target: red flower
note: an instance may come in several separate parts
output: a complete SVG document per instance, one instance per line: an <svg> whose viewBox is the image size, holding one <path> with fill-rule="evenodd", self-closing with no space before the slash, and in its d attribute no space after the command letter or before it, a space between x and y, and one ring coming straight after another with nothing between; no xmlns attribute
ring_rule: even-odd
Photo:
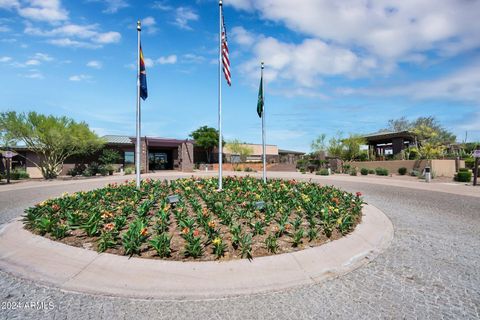
<svg viewBox="0 0 480 320"><path fill-rule="evenodd" d="M356 192L356 196L358 197L361 197L362 195L362 193L360 192Z"/></svg>
<svg viewBox="0 0 480 320"><path fill-rule="evenodd" d="M200 233L199 230L195 229L193 232L193 234L195 237L199 236Z"/></svg>

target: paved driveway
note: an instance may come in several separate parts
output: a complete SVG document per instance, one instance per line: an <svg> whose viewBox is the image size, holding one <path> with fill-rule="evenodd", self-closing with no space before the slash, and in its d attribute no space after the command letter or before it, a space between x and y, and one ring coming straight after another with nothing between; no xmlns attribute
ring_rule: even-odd
<svg viewBox="0 0 480 320"><path fill-rule="evenodd" d="M184 319L320 319L324 318L349 319L409 319L414 318L427 319L480 319L480 198L455 194L360 182L360 180L330 180L322 178L321 183L333 184L350 191L361 191L365 196L367 202L376 206L387 214L395 227L395 237L390 248L369 264L342 277L311 286L297 288L281 292L216 300L173 301L132 300L64 292L19 279L0 271L0 319ZM84 190L104 185L106 181L92 180L88 182L41 184L0 192L0 223L4 223L21 214L23 208L46 198L58 195L65 191ZM3 308L17 302L37 302L52 310L20 309Z"/></svg>

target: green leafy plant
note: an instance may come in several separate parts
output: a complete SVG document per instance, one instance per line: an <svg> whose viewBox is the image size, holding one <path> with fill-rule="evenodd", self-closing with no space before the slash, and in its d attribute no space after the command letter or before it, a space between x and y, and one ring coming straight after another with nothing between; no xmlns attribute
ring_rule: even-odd
<svg viewBox="0 0 480 320"><path fill-rule="evenodd" d="M163 258L165 257L169 257L171 254L171 241L172 237L165 233L164 233L154 237L149 243L157 252L158 255Z"/></svg>
<svg viewBox="0 0 480 320"><path fill-rule="evenodd" d="M277 251L279 247L277 242L277 238L275 235L271 234L265 240L265 244L268 252L275 254Z"/></svg>
<svg viewBox="0 0 480 320"><path fill-rule="evenodd" d="M216 237L212 242L213 246L213 252L216 258L218 259L224 256L224 253L226 249L226 245L220 237Z"/></svg>
<svg viewBox="0 0 480 320"><path fill-rule="evenodd" d="M387 169L383 168L379 168L381 167L375 169L375 171L376 175L383 176L388 176L389 173Z"/></svg>
<svg viewBox="0 0 480 320"><path fill-rule="evenodd" d="M147 229L142 219L138 218L132 222L129 226L128 230L123 234L122 241L125 252L125 256L126 255L132 256L134 254L139 254L141 245L146 241L148 233Z"/></svg>
<svg viewBox="0 0 480 320"><path fill-rule="evenodd" d="M369 174L369 170L366 168L361 168L360 172L362 176L363 175L367 175Z"/></svg>
<svg viewBox="0 0 480 320"><path fill-rule="evenodd" d="M398 170L398 174L401 175L405 175L407 172L407 168L403 167L400 167Z"/></svg>
<svg viewBox="0 0 480 320"><path fill-rule="evenodd" d="M252 235L250 234L242 234L240 238L240 244L241 256L242 258L246 258L250 260L253 258L252 253Z"/></svg>
<svg viewBox="0 0 480 320"><path fill-rule="evenodd" d="M302 242L302 240L304 236L304 231L303 229L299 229L293 233L292 242L292 246L294 247L298 247Z"/></svg>
<svg viewBox="0 0 480 320"><path fill-rule="evenodd" d="M102 231L97 244L97 249L99 252L103 252L110 248L114 247L116 244L115 235L111 232L106 231Z"/></svg>

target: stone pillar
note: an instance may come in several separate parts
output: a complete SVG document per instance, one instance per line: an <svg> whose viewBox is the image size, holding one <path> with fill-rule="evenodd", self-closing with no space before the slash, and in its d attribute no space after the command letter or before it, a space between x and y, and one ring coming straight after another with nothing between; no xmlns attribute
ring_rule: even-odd
<svg viewBox="0 0 480 320"><path fill-rule="evenodd" d="M184 172L193 172L194 167L193 146L193 142L187 140L181 144L181 150L179 154L180 162L180 170Z"/></svg>
<svg viewBox="0 0 480 320"><path fill-rule="evenodd" d="M148 171L148 148L146 138L142 138L141 141L141 164L140 162L141 169L141 173L147 173Z"/></svg>

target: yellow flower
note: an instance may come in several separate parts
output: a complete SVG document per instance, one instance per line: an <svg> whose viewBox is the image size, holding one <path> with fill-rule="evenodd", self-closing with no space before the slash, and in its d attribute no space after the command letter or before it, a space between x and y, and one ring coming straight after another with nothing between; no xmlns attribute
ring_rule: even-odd
<svg viewBox="0 0 480 320"><path fill-rule="evenodd" d="M216 225L215 221L212 220L208 222L208 226L213 229L213 227L214 229Z"/></svg>
<svg viewBox="0 0 480 320"><path fill-rule="evenodd" d="M337 220L337 224L340 225L342 224L342 218L338 218Z"/></svg>
<svg viewBox="0 0 480 320"><path fill-rule="evenodd" d="M218 237L217 237L212 241L213 245L217 246L221 244L222 243L222 239Z"/></svg>
<svg viewBox="0 0 480 320"><path fill-rule="evenodd" d="M335 208L334 211L335 213L339 213L339 209L337 208Z"/></svg>
<svg viewBox="0 0 480 320"><path fill-rule="evenodd" d="M148 235L148 231L147 228L143 228L140 233L143 237L144 236Z"/></svg>

